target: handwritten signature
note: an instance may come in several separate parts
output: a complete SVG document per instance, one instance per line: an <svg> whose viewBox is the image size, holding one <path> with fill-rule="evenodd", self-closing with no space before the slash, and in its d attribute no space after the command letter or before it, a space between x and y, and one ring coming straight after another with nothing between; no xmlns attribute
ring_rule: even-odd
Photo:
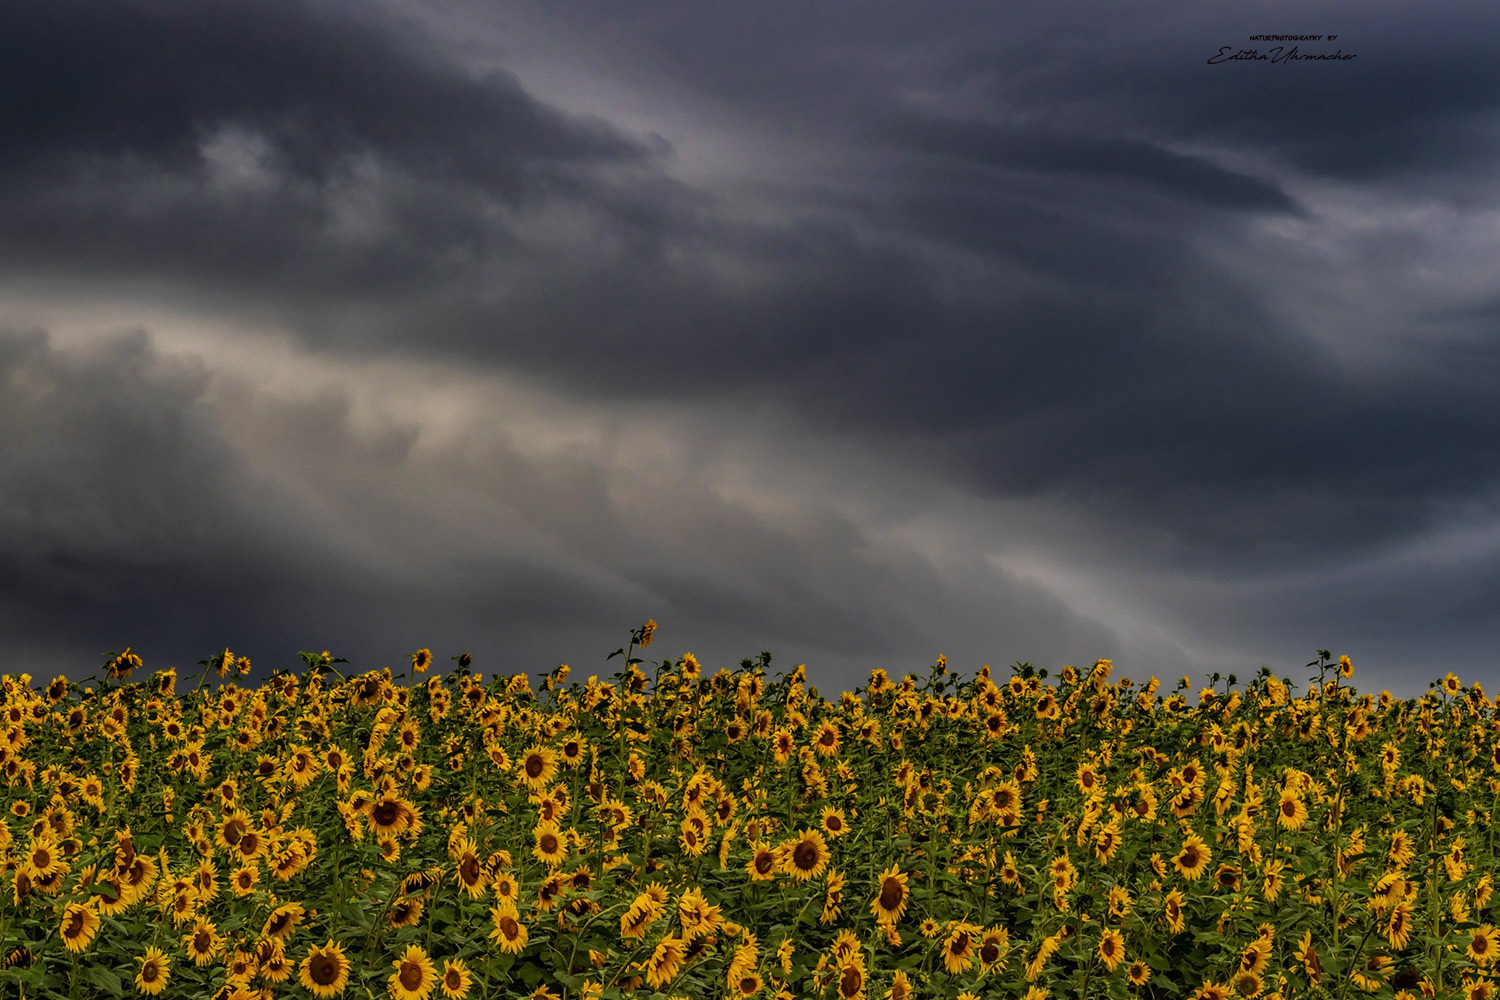
<svg viewBox="0 0 1500 1000"><path fill-rule="evenodd" d="M1232 55L1227 55L1234 46L1222 46L1217 54L1207 60L1207 64L1214 65L1231 61L1268 61L1274 64L1295 61L1313 60L1318 61L1347 61L1358 57L1356 53L1343 54L1341 49L1331 54L1301 54L1296 45L1286 52L1283 46L1277 46L1263 53L1256 49L1240 49Z"/></svg>

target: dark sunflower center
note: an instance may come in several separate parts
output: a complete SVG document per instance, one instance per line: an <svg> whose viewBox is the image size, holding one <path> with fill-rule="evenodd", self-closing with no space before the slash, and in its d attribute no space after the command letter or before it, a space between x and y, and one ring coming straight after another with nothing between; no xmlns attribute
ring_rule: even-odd
<svg viewBox="0 0 1500 1000"><path fill-rule="evenodd" d="M341 968L341 964L335 955L319 954L312 958L309 965L309 976L316 985L327 986L337 982Z"/></svg>
<svg viewBox="0 0 1500 1000"><path fill-rule="evenodd" d="M543 852L550 855L557 852L558 848L558 838L553 833L544 833L540 839L540 846Z"/></svg>
<svg viewBox="0 0 1500 1000"><path fill-rule="evenodd" d="M193 938L193 946L195 951L201 954L205 954L210 950L212 942L211 935L206 931L198 931Z"/></svg>
<svg viewBox="0 0 1500 1000"><path fill-rule="evenodd" d="M896 909L900 904L904 896L904 889L898 880L892 878L884 881L880 892L879 901L882 908L888 911Z"/></svg>
<svg viewBox="0 0 1500 1000"><path fill-rule="evenodd" d="M64 932L64 936L70 938L75 938L82 935L86 925L86 919L84 913L74 911Z"/></svg>
<svg viewBox="0 0 1500 1000"><path fill-rule="evenodd" d="M514 940L518 935L519 926L516 920L510 916L507 915L502 917L499 924L501 932L508 940Z"/></svg>
<svg viewBox="0 0 1500 1000"><path fill-rule="evenodd" d="M151 983L156 981L159 977L160 971L158 966L154 960L146 962L140 974L142 981L146 983Z"/></svg>
<svg viewBox="0 0 1500 1000"><path fill-rule="evenodd" d="M480 876L481 869L477 859L471 855L466 855L462 860L459 871L461 877L465 884L471 886L477 884Z"/></svg>
<svg viewBox="0 0 1500 1000"><path fill-rule="evenodd" d="M399 981L406 990L416 992L423 983L423 973L421 968L418 964L411 962L404 962L400 968Z"/></svg>
<svg viewBox="0 0 1500 1000"><path fill-rule="evenodd" d="M950 952L955 955L961 955L967 952L970 943L970 939L967 932L960 932L954 939L950 947Z"/></svg>
<svg viewBox="0 0 1500 1000"><path fill-rule="evenodd" d="M840 980L840 994L846 998L852 998L858 995L863 985L863 978L858 968L851 965L844 970Z"/></svg>
<svg viewBox="0 0 1500 1000"><path fill-rule="evenodd" d="M545 767L543 759L538 755L533 755L527 758L525 766L525 771L528 777L534 779L538 778L542 773Z"/></svg>
<svg viewBox="0 0 1500 1000"><path fill-rule="evenodd" d="M758 854L755 860L755 866L758 873L763 874L768 874L772 868L772 857L767 853L763 852Z"/></svg>
<svg viewBox="0 0 1500 1000"><path fill-rule="evenodd" d="M462 983L462 979L458 969L449 967L445 972L445 984L449 990L456 992L460 987Z"/></svg>
<svg viewBox="0 0 1500 1000"><path fill-rule="evenodd" d="M817 849L812 843L804 841L798 844L793 855L794 863L799 870L810 871L815 867L817 862Z"/></svg>

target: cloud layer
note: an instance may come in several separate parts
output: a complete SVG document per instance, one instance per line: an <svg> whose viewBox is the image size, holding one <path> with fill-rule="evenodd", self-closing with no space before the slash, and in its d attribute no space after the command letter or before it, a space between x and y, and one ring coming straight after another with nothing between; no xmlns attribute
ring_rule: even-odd
<svg viewBox="0 0 1500 1000"><path fill-rule="evenodd" d="M832 687L854 685L874 667L916 671L943 652L959 667L1115 659L1130 676L1299 668L1317 645L1353 654L1368 683L1406 691L1458 663L1466 680L1495 672L1500 415L1491 258L1497 213L1489 176L1499 77L1473 44L1494 18L1475 8L1417 20L1398 7L1328 7L1326 29L1301 29L1269 6L1215 14L1160 6L1061 35L1067 11L1000 12L968 5L741 12L683 4L622 13L573 2L527 8L113 3L80 17L26 7L0 10L0 132L0 405L8 445L0 452L0 633L34 674L78 668L129 642L155 663L183 667L227 644L277 666L303 648L332 648L364 667L394 666L415 647L474 652L491 670L598 669L627 627L655 616L665 644L725 667L766 648ZM1352 63L1207 66L1206 57L1253 32L1339 29Z"/></svg>

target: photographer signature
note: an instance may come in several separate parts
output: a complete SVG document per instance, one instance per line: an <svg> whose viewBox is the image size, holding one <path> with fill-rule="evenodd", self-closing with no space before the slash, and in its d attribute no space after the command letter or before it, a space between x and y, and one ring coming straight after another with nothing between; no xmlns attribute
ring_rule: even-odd
<svg viewBox="0 0 1500 1000"><path fill-rule="evenodd" d="M1341 49L1331 54L1301 54L1296 45L1286 52L1283 46L1277 46L1263 53L1256 49L1240 49L1232 55L1228 55L1234 46L1222 46L1217 54L1207 60L1207 64L1214 65L1231 61L1268 61L1274 63L1311 60L1318 61L1347 61L1358 57L1356 53L1343 54Z"/></svg>

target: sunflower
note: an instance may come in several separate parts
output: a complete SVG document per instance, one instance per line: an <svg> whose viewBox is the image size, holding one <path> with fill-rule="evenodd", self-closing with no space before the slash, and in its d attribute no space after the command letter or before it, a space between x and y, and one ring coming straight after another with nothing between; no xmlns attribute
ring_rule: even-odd
<svg viewBox="0 0 1500 1000"><path fill-rule="evenodd" d="M1136 960L1129 965L1127 972L1127 978L1132 986L1143 986L1150 978L1152 970L1144 961Z"/></svg>
<svg viewBox="0 0 1500 1000"><path fill-rule="evenodd" d="M299 980L301 985L316 997L326 999L342 993L349 983L350 965L341 946L330 939L323 947L311 947L299 966Z"/></svg>
<svg viewBox="0 0 1500 1000"><path fill-rule="evenodd" d="M292 902L278 907L269 914L264 923L261 933L261 938L272 938L284 943L306 911L300 903Z"/></svg>
<svg viewBox="0 0 1500 1000"><path fill-rule="evenodd" d="M259 866L253 861L243 865L237 869L231 879L230 885L236 896L245 896L253 892L259 880L260 872Z"/></svg>
<svg viewBox="0 0 1500 1000"><path fill-rule="evenodd" d="M854 952L838 966L838 985L837 994L840 1000L864 1000L866 985L866 972L863 959L859 952Z"/></svg>
<svg viewBox="0 0 1500 1000"><path fill-rule="evenodd" d="M1097 947L1097 954L1109 972L1113 972L1124 958L1124 941L1122 935L1116 930L1107 928L1102 931L1099 943Z"/></svg>
<svg viewBox="0 0 1500 1000"><path fill-rule="evenodd" d="M824 720L819 726L813 741L816 752L822 756L832 756L838 753L840 745L840 735L836 726L832 721Z"/></svg>
<svg viewBox="0 0 1500 1000"><path fill-rule="evenodd" d="M256 965L256 974L273 983L283 982L290 978L295 971L295 964L288 960L281 942L274 940L264 940L257 945L255 957Z"/></svg>
<svg viewBox="0 0 1500 1000"><path fill-rule="evenodd" d="M48 833L32 839L22 858L21 870L27 874L35 881L42 881L59 872L66 872L68 865L63 859L61 849L56 839Z"/></svg>
<svg viewBox="0 0 1500 1000"><path fill-rule="evenodd" d="M769 846L757 841L752 844L751 857L744 868L752 881L763 881L774 880L778 867L774 852Z"/></svg>
<svg viewBox="0 0 1500 1000"><path fill-rule="evenodd" d="M465 837L459 841L456 851L457 859L456 879L470 898L476 898L484 894L487 888L488 876L477 855L478 846L471 838Z"/></svg>
<svg viewBox="0 0 1500 1000"><path fill-rule="evenodd" d="M1253 998L1259 995L1264 989L1263 983L1257 974L1250 972L1240 972L1231 977L1229 987L1236 995L1247 998Z"/></svg>
<svg viewBox="0 0 1500 1000"><path fill-rule="evenodd" d="M164 990L170 977L170 962L163 950L153 947L147 947L145 955L140 958L141 966L135 978L135 982L138 992L148 995L157 995Z"/></svg>
<svg viewBox="0 0 1500 1000"><path fill-rule="evenodd" d="M415 653L410 655L411 666L415 673L424 673L431 667L433 656L430 649L422 648Z"/></svg>
<svg viewBox="0 0 1500 1000"><path fill-rule="evenodd" d="M550 748L534 745L526 750L518 766L518 775L528 788L540 793L551 781L557 772L556 756Z"/></svg>
<svg viewBox="0 0 1500 1000"><path fill-rule="evenodd" d="M1163 907L1168 926L1172 933L1181 933L1185 926L1185 919L1183 909L1184 898L1180 890L1172 889L1164 899Z"/></svg>
<svg viewBox="0 0 1500 1000"><path fill-rule="evenodd" d="M1311 942L1312 933L1309 929L1304 935L1301 941L1294 950L1294 956L1302 965L1304 971L1312 985L1318 985L1322 977L1322 969L1318 952Z"/></svg>
<svg viewBox="0 0 1500 1000"><path fill-rule="evenodd" d="M743 998L751 997L760 992L764 984L762 979L758 973L752 970L745 970L736 975L731 985L733 995Z"/></svg>
<svg viewBox="0 0 1500 1000"><path fill-rule="evenodd" d="M221 948L222 941L213 922L203 918L198 918L192 930L181 939L189 955L197 966L206 966L217 956Z"/></svg>
<svg viewBox="0 0 1500 1000"><path fill-rule="evenodd" d="M534 830L535 845L531 854L553 870L563 864L567 857L567 843L557 823L544 821L536 826Z"/></svg>
<svg viewBox="0 0 1500 1000"><path fill-rule="evenodd" d="M911 1000L913 992L908 974L903 970L898 970L894 973L892 983L885 995L885 1000Z"/></svg>
<svg viewBox="0 0 1500 1000"><path fill-rule="evenodd" d="M63 910L60 929L64 945L71 952L77 953L86 949L100 929L100 921L97 913L89 906L77 903L67 903Z"/></svg>
<svg viewBox="0 0 1500 1000"><path fill-rule="evenodd" d="M807 829L801 832L798 838L786 844L782 864L782 871L800 881L806 881L819 876L828 862L830 855L823 837L819 831Z"/></svg>
<svg viewBox="0 0 1500 1000"><path fill-rule="evenodd" d="M388 793L368 803L365 813L369 826L378 837L394 837L407 831L418 817L412 804L404 798Z"/></svg>
<svg viewBox="0 0 1500 1000"><path fill-rule="evenodd" d="M1188 834L1181 851L1173 859L1173 863L1185 879L1195 880L1203 874L1211 859L1212 851L1197 834Z"/></svg>
<svg viewBox="0 0 1500 1000"><path fill-rule="evenodd" d="M646 969L646 979L651 986L660 988L671 982L676 976L685 956L685 946L683 941L675 936L668 936L659 942L647 962Z"/></svg>
<svg viewBox="0 0 1500 1000"><path fill-rule="evenodd" d="M1413 923L1412 917L1413 909L1409 903L1401 902L1394 907L1384 929L1384 934L1393 949L1399 950L1405 948L1409 940Z"/></svg>
<svg viewBox="0 0 1500 1000"><path fill-rule="evenodd" d="M526 926L519 922L517 914L513 907L497 906L490 909L494 930L487 936L496 942L501 951L510 954L517 954L527 946L528 934Z"/></svg>
<svg viewBox="0 0 1500 1000"><path fill-rule="evenodd" d="M822 810L821 819L822 830L827 833L829 837L836 838L847 832L848 826L843 810L831 807L826 807Z"/></svg>
<svg viewBox="0 0 1500 1000"><path fill-rule="evenodd" d="M1471 941L1466 952L1467 956L1478 965L1487 966L1495 962L1497 955L1497 931L1493 926L1486 924L1475 928L1472 934Z"/></svg>
<svg viewBox="0 0 1500 1000"><path fill-rule="evenodd" d="M1290 791L1284 789L1280 796L1278 811L1278 823L1284 829L1301 831L1308 817L1308 810L1301 797Z"/></svg>
<svg viewBox="0 0 1500 1000"><path fill-rule="evenodd" d="M882 872L879 882L879 890L870 907L878 922L892 924L898 923L908 905L907 875L901 871L899 866L894 865Z"/></svg>
<svg viewBox="0 0 1500 1000"><path fill-rule="evenodd" d="M461 1000L468 995L472 982L472 975L462 960L446 960L440 983L444 994L449 1000Z"/></svg>
<svg viewBox="0 0 1500 1000"><path fill-rule="evenodd" d="M982 971L988 971L998 966L1001 971L1006 967L1003 958L1009 947L1009 930L1002 926L992 926L983 932L979 945L978 956Z"/></svg>
<svg viewBox="0 0 1500 1000"><path fill-rule="evenodd" d="M390 964L398 970L388 979L390 995L396 1000L427 1000L437 982L431 960L420 945L413 944L407 946L402 956Z"/></svg>
<svg viewBox="0 0 1500 1000"><path fill-rule="evenodd" d="M395 928L414 926L420 922L425 908L424 900L419 897L400 899L393 903L387 917L388 924Z"/></svg>
<svg viewBox="0 0 1500 1000"><path fill-rule="evenodd" d="M951 925L949 933L943 944L943 960L945 969L952 974L959 974L967 970L974 960L976 928L964 922L956 922Z"/></svg>

